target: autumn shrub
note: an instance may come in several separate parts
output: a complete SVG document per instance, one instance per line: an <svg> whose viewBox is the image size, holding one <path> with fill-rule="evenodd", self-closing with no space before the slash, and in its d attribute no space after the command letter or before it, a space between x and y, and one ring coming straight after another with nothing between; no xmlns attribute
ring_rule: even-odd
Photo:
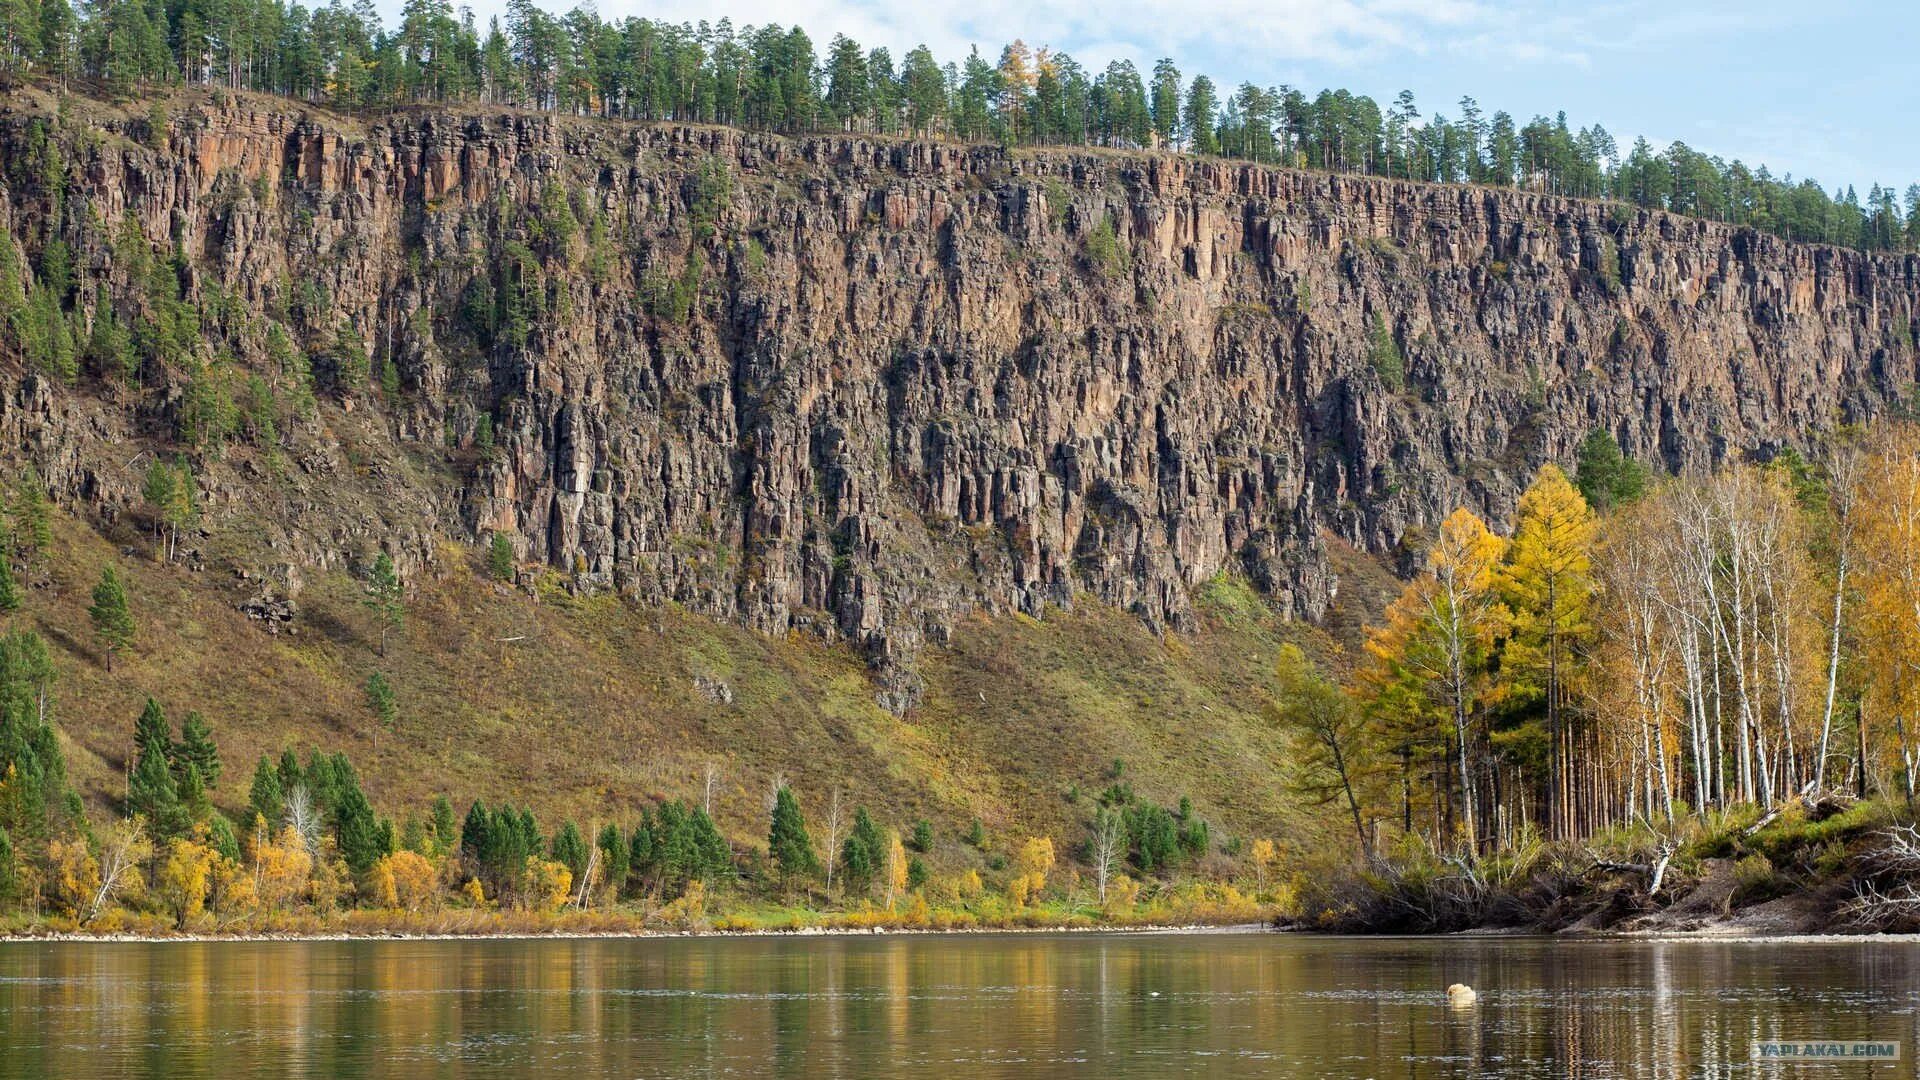
<svg viewBox="0 0 1920 1080"><path fill-rule="evenodd" d="M685 930L696 929L703 925L706 917L706 887L699 879L690 881L681 896L665 905L659 911L659 919L669 927Z"/></svg>
<svg viewBox="0 0 1920 1080"><path fill-rule="evenodd" d="M204 910L210 876L216 853L198 842L184 838L174 838L168 845L155 879L155 891L160 902L173 917L176 929L183 929Z"/></svg>

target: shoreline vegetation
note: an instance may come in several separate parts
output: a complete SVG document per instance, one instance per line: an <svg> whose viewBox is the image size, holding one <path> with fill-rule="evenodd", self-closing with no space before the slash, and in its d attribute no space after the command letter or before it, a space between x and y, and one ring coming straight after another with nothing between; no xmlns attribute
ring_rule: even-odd
<svg viewBox="0 0 1920 1080"><path fill-rule="evenodd" d="M1406 844L1367 863L1336 867L1306 878L1292 914L1276 920L1282 928L1333 933L1520 933L1604 936L1910 938L1917 924L1911 889L1920 837L1911 808L1902 801L1796 797L1773 812L1749 805L1679 822L1668 832L1641 827L1614 830L1578 844L1529 843L1483 856L1440 853L1422 844Z"/></svg>
<svg viewBox="0 0 1920 1080"><path fill-rule="evenodd" d="M46 931L0 932L0 945L52 942L152 944L169 943L361 941L590 940L716 938L1017 935L1074 934L1147 934L1164 935L1238 933L1250 934L1295 933L1267 922L1228 921L1208 922L1079 922L953 926L917 926L895 925L851 926L830 922L792 926L774 926L690 928L650 927L579 929L559 919L546 928L492 925L492 920L483 920L470 928L441 930L400 926L384 929L347 928L308 930L264 930L239 927L181 932L141 932L91 933L83 931ZM1825 935L1839 940L1845 935Z"/></svg>

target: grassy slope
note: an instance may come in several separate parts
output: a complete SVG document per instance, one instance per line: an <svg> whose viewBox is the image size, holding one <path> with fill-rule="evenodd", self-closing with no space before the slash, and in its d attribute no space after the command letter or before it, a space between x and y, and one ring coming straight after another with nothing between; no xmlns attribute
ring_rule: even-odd
<svg viewBox="0 0 1920 1080"><path fill-rule="evenodd" d="M760 843L765 795L776 773L795 787L816 827L824 827L826 797L836 784L901 827L924 815L937 824L944 862L963 858L956 837L978 815L998 846L1029 831L1076 843L1113 760L1140 793L1169 803L1188 793L1220 834L1312 839L1312 816L1291 803L1282 776L1284 748L1260 715L1273 653L1289 637L1326 649L1318 631L1284 624L1243 584L1221 580L1203 590L1204 627L1193 636L1156 638L1127 614L1103 609L967 622L925 659L926 705L904 721L878 709L862 663L847 650L796 637L779 641L673 608L643 609L613 598L536 597L480 578L473 554L449 549L441 579L413 584L405 627L378 657L378 632L356 582L343 574L318 577L302 593L298 635L270 635L233 607L254 589L228 571L159 565L123 524L110 541L81 521L59 518L48 586L32 589L18 623L39 626L54 648L61 674L58 706L76 782L96 806L118 800L133 722L147 693L158 697L176 720L196 708L211 721L228 766L217 800L231 807L243 801L253 759L289 746L348 751L383 811L422 809L434 794L525 801L542 813L607 819L658 797L697 796L706 762L720 765L714 810L735 840ZM110 675L100 664L85 613L89 588L109 559L129 574L141 641ZM378 738L360 687L374 669L387 671L400 696L401 722ZM693 687L696 675L726 681L734 700L716 703Z"/></svg>

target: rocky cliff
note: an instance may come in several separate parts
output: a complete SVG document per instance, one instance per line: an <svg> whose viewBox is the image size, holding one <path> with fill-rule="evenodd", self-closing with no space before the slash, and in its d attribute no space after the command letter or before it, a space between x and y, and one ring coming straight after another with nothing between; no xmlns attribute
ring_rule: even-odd
<svg viewBox="0 0 1920 1080"><path fill-rule="evenodd" d="M1823 425L1872 414L1913 387L1920 259L1793 244L1749 230L1548 195L1305 173L1178 156L995 148L472 112L340 117L274 99L201 95L128 110L16 93L0 113L0 220L31 267L57 239L71 252L70 326L83 346L107 305L132 330L135 373L113 378L94 355L66 382L10 354L0 375L0 425L9 457L31 457L60 499L112 530L140 521L144 454L186 452L201 464L209 543L242 568L297 582L301 567L358 562L384 546L410 571L447 556L442 541L510 536L518 556L573 583L741 620L762 631L851 639L873 660L887 705L906 709L917 691L912 657L968 610L1036 612L1090 595L1177 630L1191 617L1190 590L1222 572L1243 574L1298 616L1317 617L1338 586L1324 556L1328 535L1383 554L1461 502L1502 518L1533 471L1603 426L1632 454L1677 470L1779 445ZM171 288L199 320L185 349L166 350L154 322ZM309 357L318 405L295 408L303 377L277 337ZM208 393L241 417L209 445Z"/></svg>

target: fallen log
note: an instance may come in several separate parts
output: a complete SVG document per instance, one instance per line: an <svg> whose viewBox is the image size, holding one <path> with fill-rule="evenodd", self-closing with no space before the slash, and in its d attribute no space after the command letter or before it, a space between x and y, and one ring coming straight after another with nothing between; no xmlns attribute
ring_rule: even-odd
<svg viewBox="0 0 1920 1080"><path fill-rule="evenodd" d="M1648 863L1632 863L1603 859L1589 851L1593 861L1585 873L1590 874L1597 872L1634 874L1649 878L1647 893L1649 897L1656 895L1662 886L1676 848L1668 843L1659 849L1654 860Z"/></svg>

